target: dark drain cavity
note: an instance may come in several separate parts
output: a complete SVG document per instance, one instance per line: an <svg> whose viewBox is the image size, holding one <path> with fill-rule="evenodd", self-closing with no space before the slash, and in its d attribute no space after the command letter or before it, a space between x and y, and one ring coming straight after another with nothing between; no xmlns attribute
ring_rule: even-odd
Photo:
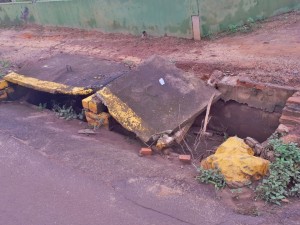
<svg viewBox="0 0 300 225"><path fill-rule="evenodd" d="M29 103L37 106L46 108L52 110L56 108L56 107L65 108L69 108L71 107L77 114L82 113L83 109L82 104L82 100L88 96L78 96L59 94L49 94L51 93L42 92L34 90L29 90L26 96L26 101Z"/></svg>
<svg viewBox="0 0 300 225"><path fill-rule="evenodd" d="M18 100L20 99L38 107L45 108L51 110L56 111L58 107L61 108L68 109L71 107L77 115L83 115L76 119L80 119L86 121L82 104L82 100L89 96L79 96L60 94L52 94L31 89L20 86L15 86L14 89L15 89L14 100ZM134 133L127 130L112 117L110 117L109 122L109 130L120 134L135 140L136 136ZM107 106L103 111L108 112Z"/></svg>
<svg viewBox="0 0 300 225"><path fill-rule="evenodd" d="M236 135L241 138L251 137L254 138L260 142L263 142L269 138L275 131L279 125L279 120L281 115L281 111L275 112L269 112L259 109L251 107L245 104L242 104L232 100L227 102L222 101L224 100L220 100L212 106L210 117L211 116L208 128L214 132L227 136L234 136ZM206 114L201 114L196 120L195 125L200 127L205 115Z"/></svg>

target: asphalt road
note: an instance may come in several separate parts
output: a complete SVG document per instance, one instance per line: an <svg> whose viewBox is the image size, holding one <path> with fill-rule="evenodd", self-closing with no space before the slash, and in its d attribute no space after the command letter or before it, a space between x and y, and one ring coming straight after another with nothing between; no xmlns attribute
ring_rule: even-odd
<svg viewBox="0 0 300 225"><path fill-rule="evenodd" d="M196 184L192 179L193 169L188 166L182 169L180 164L157 157L145 158L138 157L137 152L139 145L130 141L119 135L103 130L95 136L91 137L80 136L77 131L85 126L77 121L67 122L56 118L52 112L38 110L28 106L16 103L0 104L0 224L7 225L99 225L145 225L224 224L266 224L266 218L245 216L236 213L217 199L210 187Z"/></svg>

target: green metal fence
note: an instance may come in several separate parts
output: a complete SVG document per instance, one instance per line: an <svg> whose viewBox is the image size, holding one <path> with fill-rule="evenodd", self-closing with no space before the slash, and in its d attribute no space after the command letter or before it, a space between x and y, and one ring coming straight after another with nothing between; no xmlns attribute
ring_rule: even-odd
<svg viewBox="0 0 300 225"><path fill-rule="evenodd" d="M105 32L109 32L139 34L144 30L153 35L160 36L166 35L187 38L193 38L192 16L199 16L200 20L200 28L202 36L228 29L228 25L241 25L250 18L254 20L266 18L277 14L300 9L300 0L52 0L38 0L35 2L22 0L22 2L8 3L0 3L0 26L14 26L26 23L33 23L43 25L60 26L87 29L96 29Z"/></svg>

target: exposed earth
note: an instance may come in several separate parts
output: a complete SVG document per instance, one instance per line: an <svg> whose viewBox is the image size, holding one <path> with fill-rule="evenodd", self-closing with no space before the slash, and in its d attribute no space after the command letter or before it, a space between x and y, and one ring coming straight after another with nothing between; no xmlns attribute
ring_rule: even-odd
<svg viewBox="0 0 300 225"><path fill-rule="evenodd" d="M21 27L6 29L1 29L0 46L0 58L9 60L19 67L32 60L47 58L58 53L80 54L123 62L131 66L138 63L154 54L164 56L177 63L178 67L194 73L204 79L208 79L213 71L217 69L230 76L245 76L252 80L283 85L300 86L300 80L300 11L272 18L265 22L257 24L253 32L242 34L233 34L211 40L205 40L198 42L190 40L167 37L159 38L152 37L145 39L129 35L105 34L94 31L84 31L72 29L46 27Z"/></svg>
<svg viewBox="0 0 300 225"><path fill-rule="evenodd" d="M195 181L196 171L192 165L182 165L174 154L169 157L158 155L147 157L139 157L138 152L142 145L137 141L104 129L98 130L95 136L78 135L78 130L86 128L86 123L78 121L66 121L56 118L52 111L45 110L41 111L36 107L20 102L0 103L0 222L7 225L27 224L196 224L300 224L299 202L291 199L290 203L280 207L269 205L255 199L252 191L246 187L240 194L233 193L228 189L217 193L212 186L199 184ZM258 24L252 32L245 34L231 34L199 42L168 37L144 39L128 35L106 34L94 31L82 31L73 29L32 26L0 29L0 74L23 67L27 63L62 53L94 57L121 62L130 67L134 66L154 54L161 55L176 63L177 67L194 73L202 79L207 80L215 70L221 70L227 76L242 76L258 82L266 82L300 88L300 12L295 12L273 18Z"/></svg>

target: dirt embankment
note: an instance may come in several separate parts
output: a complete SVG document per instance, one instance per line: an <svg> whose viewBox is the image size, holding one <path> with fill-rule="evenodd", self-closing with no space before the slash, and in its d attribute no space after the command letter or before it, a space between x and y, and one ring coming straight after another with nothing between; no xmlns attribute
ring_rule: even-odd
<svg viewBox="0 0 300 225"><path fill-rule="evenodd" d="M58 28L30 27L7 29L0 29L0 59L9 60L19 66L31 60L38 58L44 58L59 53L66 53L88 55L113 60L122 61L131 66L139 63L143 60L155 54L164 56L177 63L178 67L198 75L203 79L208 79L214 70L220 70L227 76L243 76L255 81L300 87L300 12L294 12L289 14L278 16L257 25L253 32L242 34L232 34L219 38L197 42L190 40L167 37L157 38L150 36L147 40L129 35L113 34L105 34L95 31L83 31L75 29Z"/></svg>

